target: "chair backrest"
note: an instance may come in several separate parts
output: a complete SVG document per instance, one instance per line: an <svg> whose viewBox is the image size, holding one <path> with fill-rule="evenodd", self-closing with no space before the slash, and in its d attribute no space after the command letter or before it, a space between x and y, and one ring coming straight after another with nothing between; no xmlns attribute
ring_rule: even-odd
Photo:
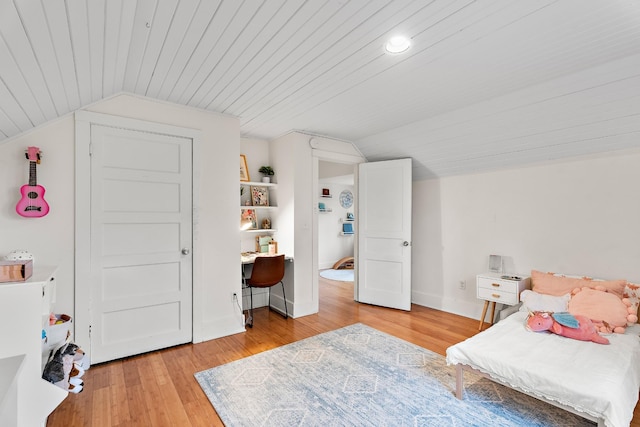
<svg viewBox="0 0 640 427"><path fill-rule="evenodd" d="M251 276L247 281L247 285L254 287L268 287L276 285L283 279L285 271L285 254L273 256L260 256L256 257L252 269Z"/></svg>

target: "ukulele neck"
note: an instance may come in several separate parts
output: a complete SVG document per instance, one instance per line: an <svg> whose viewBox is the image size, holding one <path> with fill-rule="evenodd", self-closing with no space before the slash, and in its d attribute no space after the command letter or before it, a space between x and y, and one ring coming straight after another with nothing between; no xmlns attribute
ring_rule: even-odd
<svg viewBox="0 0 640 427"><path fill-rule="evenodd" d="M31 186L35 186L37 185L36 172L36 164L38 164L34 161L30 161L29 178L29 185Z"/></svg>

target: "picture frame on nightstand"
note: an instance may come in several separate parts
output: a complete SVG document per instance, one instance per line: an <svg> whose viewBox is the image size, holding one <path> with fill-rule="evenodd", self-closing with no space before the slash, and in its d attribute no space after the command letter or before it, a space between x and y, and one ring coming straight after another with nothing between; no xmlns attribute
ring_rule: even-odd
<svg viewBox="0 0 640 427"><path fill-rule="evenodd" d="M502 256L498 255L490 255L489 258L489 271L492 272L497 273L501 273L503 270L503 261Z"/></svg>

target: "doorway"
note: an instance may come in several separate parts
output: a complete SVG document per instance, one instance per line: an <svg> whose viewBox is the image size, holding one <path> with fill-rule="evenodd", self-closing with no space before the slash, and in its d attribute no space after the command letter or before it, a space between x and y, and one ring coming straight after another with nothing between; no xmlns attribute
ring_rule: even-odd
<svg viewBox="0 0 640 427"><path fill-rule="evenodd" d="M326 161L319 161L319 170L318 183L320 190L318 226L318 270L338 269L337 262L346 258L354 258L355 240L355 233L354 196L355 192L354 181L354 166Z"/></svg>

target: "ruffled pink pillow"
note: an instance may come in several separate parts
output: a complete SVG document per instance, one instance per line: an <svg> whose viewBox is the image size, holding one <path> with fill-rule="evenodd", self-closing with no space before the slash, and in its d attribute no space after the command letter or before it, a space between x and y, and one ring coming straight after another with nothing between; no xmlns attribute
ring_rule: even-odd
<svg viewBox="0 0 640 427"><path fill-rule="evenodd" d="M623 294L627 280L622 280L602 281L593 279L588 277L570 277L552 273L548 273L532 270L531 277L532 290L538 293L550 295L561 296L565 294L570 293L577 288L590 287L588 288L602 287L619 298L623 298Z"/></svg>
<svg viewBox="0 0 640 427"><path fill-rule="evenodd" d="M627 298L634 310L634 314L638 314L640 303L640 285L628 282L625 287L623 294L623 298Z"/></svg>
<svg viewBox="0 0 640 427"><path fill-rule="evenodd" d="M624 333L627 326L634 323L638 320L637 315L633 314L634 310L627 299L620 299L614 294L602 289L594 289L587 287L574 290L568 305L568 310L571 314L584 316L592 320L600 332L607 333L615 332L618 333Z"/></svg>

